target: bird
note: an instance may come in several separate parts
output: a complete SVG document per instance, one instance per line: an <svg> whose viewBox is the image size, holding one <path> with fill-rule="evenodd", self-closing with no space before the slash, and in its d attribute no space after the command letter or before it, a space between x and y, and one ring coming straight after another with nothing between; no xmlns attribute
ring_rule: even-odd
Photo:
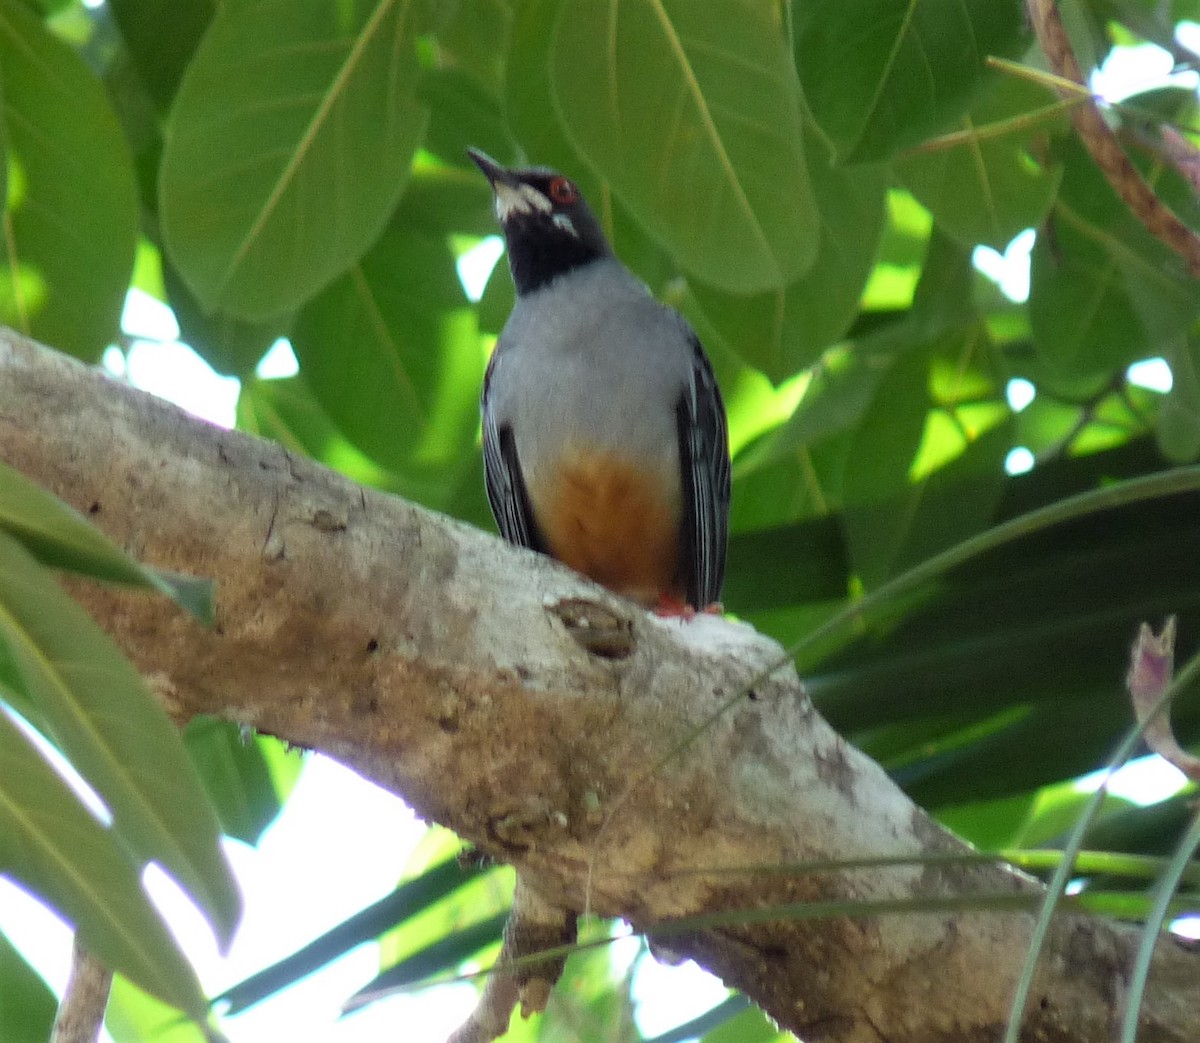
<svg viewBox="0 0 1200 1043"><path fill-rule="evenodd" d="M698 611L719 611L726 559L730 493L730 460L726 412L712 367L694 330L678 312L662 303L618 260L575 182L548 167L506 168L476 148L467 153L489 180L516 293L515 302L487 365L481 400L486 493L501 534L510 542L551 556L616 593L667 616L689 617Z"/></svg>

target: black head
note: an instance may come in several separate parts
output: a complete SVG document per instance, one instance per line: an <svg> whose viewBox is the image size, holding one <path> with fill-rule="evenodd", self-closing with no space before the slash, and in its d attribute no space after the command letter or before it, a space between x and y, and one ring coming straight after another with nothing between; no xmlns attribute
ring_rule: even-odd
<svg viewBox="0 0 1200 1043"><path fill-rule="evenodd" d="M574 182L548 168L506 169L478 150L469 148L468 154L488 178L493 189L496 213L504 235L514 284L519 295L533 291L571 270L612 253L597 221Z"/></svg>

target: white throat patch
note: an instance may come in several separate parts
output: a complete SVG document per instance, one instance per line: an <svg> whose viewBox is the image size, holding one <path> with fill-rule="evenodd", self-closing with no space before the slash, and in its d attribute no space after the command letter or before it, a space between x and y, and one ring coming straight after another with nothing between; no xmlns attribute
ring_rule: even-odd
<svg viewBox="0 0 1200 1043"><path fill-rule="evenodd" d="M497 217L503 223L511 213L530 213L535 209L544 213L550 212L553 208L549 199L535 188L526 184L520 184L514 187L498 181L495 185L495 206Z"/></svg>

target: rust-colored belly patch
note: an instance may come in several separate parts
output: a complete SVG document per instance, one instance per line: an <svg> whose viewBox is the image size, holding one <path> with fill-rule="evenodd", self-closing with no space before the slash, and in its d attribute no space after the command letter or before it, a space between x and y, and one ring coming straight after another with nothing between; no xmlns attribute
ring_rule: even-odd
<svg viewBox="0 0 1200 1043"><path fill-rule="evenodd" d="M572 454L560 461L546 490L530 490L539 527L553 556L610 589L648 605L658 604L664 595L682 597L678 575L680 512L678 487L664 488L660 474L647 473L629 460L606 454Z"/></svg>

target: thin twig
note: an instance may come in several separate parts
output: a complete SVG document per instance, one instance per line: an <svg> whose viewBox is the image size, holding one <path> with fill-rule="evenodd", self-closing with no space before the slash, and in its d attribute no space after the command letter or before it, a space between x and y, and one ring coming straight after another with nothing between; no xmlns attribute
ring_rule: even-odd
<svg viewBox="0 0 1200 1043"><path fill-rule="evenodd" d="M51 1043L95 1043L102 1027L112 981L112 972L86 951L76 934L69 977L56 1017L51 1036Z"/></svg>
<svg viewBox="0 0 1200 1043"><path fill-rule="evenodd" d="M1148 231L1180 256L1193 277L1200 278L1200 239L1154 192L1122 149L1115 135L1104 119L1095 100L1089 97L1085 102L1071 107L1071 119L1086 148L1113 188ZM1040 44L1056 74L1082 87L1084 80L1067 34L1053 0L1026 0L1030 19Z"/></svg>

